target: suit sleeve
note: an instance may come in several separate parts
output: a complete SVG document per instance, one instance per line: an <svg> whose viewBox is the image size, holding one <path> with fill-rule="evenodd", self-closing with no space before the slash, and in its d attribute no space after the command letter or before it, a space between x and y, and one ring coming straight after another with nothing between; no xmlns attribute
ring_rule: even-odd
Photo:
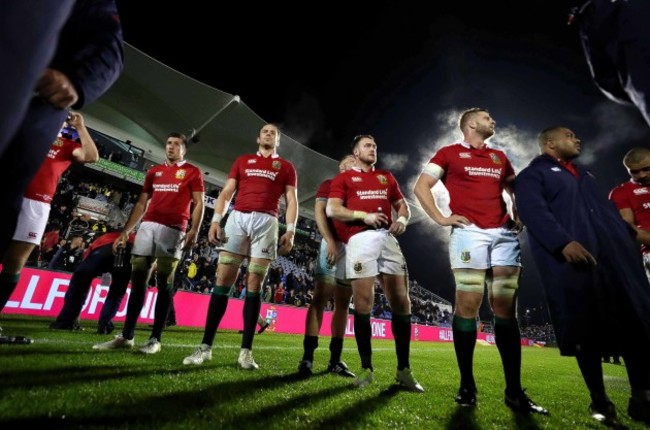
<svg viewBox="0 0 650 430"><path fill-rule="evenodd" d="M119 77L123 69L124 58L122 29L116 4L114 0L78 0L75 5L69 18L62 31L56 53L50 67L64 73L73 83L79 95L79 100L72 108L80 109L100 97Z"/></svg>
<svg viewBox="0 0 650 430"><path fill-rule="evenodd" d="M561 251L563 247L573 239L554 216L548 203L545 198L544 179L540 171L534 169L526 168L515 178L515 197L517 204L518 213L528 232L538 242L551 254Z"/></svg>

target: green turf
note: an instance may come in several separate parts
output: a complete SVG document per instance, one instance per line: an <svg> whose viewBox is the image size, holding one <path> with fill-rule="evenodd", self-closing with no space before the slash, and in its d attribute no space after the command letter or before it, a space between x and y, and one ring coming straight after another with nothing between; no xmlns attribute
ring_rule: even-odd
<svg viewBox="0 0 650 430"><path fill-rule="evenodd" d="M592 421L587 412L589 398L573 358L562 357L552 348L523 348L523 384L531 398L549 409L550 416L522 416L511 412L503 403L503 376L496 346L476 345L475 370L479 394L477 408L458 408L453 400L459 380L452 344L412 342L411 368L427 393L417 394L403 391L394 386L395 358L393 342L373 340L375 383L366 389L353 389L351 380L326 373L329 338L321 338L315 357L314 376L304 381L296 377L296 366L302 355L302 336L265 332L254 340L254 356L261 369L257 371L241 371L236 364L241 335L227 330L217 334L212 360L200 366L184 366L181 361L200 343L202 330L173 327L164 332L163 350L151 357L134 351L93 351L92 344L113 338L94 334L95 322L85 321L86 332L53 331L47 327L51 319L3 315L0 321L5 334L20 334L36 339L32 345L0 345L0 429L46 428L197 429L357 429L596 429L605 427ZM646 428L630 420L625 413L629 390L624 366L605 364L606 385L610 396L618 408L621 421L631 429ZM354 338L346 338L343 359L354 372L360 369ZM146 341L150 329L142 324L136 334L136 346Z"/></svg>

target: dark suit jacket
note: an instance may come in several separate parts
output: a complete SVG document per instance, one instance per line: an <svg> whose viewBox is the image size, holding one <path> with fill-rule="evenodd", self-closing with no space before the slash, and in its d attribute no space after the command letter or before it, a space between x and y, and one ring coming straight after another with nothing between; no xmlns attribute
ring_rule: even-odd
<svg viewBox="0 0 650 430"><path fill-rule="evenodd" d="M520 217L526 227L526 238L540 274L560 350L563 355L574 355L579 345L602 349L608 342L619 339L624 330L629 331L631 325L638 328L638 333L650 340L650 286L644 270L641 254L632 229L621 217L619 212L600 190L592 174L577 165L579 177L574 176L552 157L543 154L534 159L515 179L515 200ZM561 254L562 248L572 240L579 242L597 259L597 266L569 264Z"/></svg>

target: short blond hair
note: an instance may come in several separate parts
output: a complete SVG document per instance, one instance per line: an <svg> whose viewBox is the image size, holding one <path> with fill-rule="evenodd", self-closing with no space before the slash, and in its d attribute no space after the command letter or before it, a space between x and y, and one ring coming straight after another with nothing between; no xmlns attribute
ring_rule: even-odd
<svg viewBox="0 0 650 430"><path fill-rule="evenodd" d="M460 114L459 118L458 125L461 131L463 131L467 124L473 117L477 113L481 112L485 112L489 114L489 111L486 109L478 107L474 107L465 110Z"/></svg>

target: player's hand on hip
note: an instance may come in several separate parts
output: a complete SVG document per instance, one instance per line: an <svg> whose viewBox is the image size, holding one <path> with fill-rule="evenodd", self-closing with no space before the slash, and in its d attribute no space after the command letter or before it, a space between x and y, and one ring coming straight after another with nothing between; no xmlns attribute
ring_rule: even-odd
<svg viewBox="0 0 650 430"><path fill-rule="evenodd" d="M472 223L465 217L461 215L455 214L451 214L450 216L443 219L440 225L445 226L450 226L462 228Z"/></svg>

